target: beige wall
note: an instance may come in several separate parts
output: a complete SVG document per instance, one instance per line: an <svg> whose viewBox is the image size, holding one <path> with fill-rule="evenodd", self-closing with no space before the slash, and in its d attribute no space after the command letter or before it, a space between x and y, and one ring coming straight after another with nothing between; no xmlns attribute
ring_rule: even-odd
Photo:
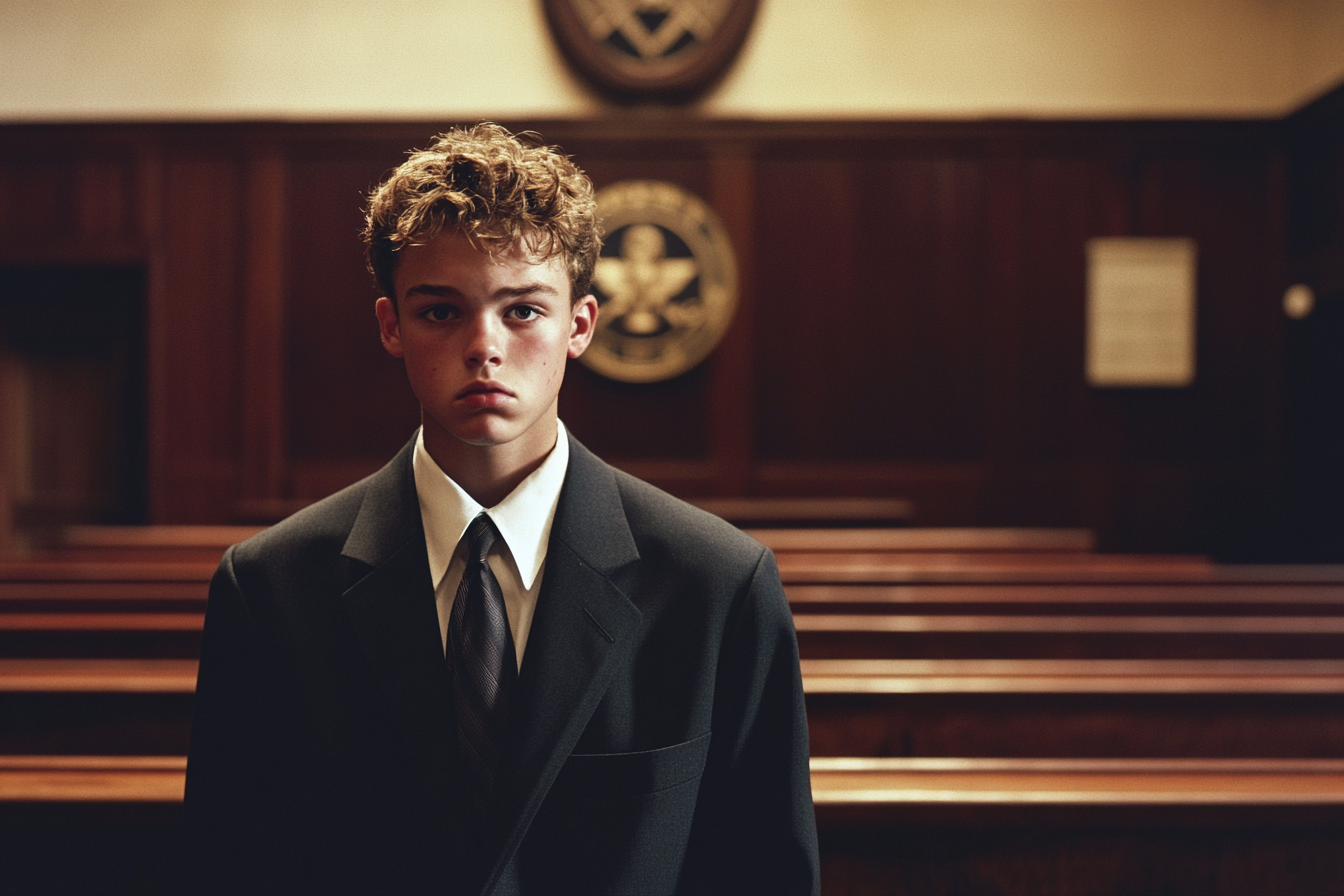
<svg viewBox="0 0 1344 896"><path fill-rule="evenodd" d="M727 117L1054 117L1277 116L1344 79L1344 0L762 0L761 14L739 61L722 84L696 106L702 114ZM320 0L6 0L0 4L0 120L288 119L525 117L580 117L602 112L606 106L568 72L549 39L537 0L387 0L381 3Z"/></svg>

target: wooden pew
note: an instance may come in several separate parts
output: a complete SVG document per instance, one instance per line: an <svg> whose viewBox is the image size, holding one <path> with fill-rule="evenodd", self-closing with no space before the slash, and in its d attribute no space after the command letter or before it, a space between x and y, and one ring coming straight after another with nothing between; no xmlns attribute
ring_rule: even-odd
<svg viewBox="0 0 1344 896"><path fill-rule="evenodd" d="M1235 616L1292 614L1344 616L1344 580L1309 581L1291 580L1262 582L1192 581L1181 584L1118 582L1095 584L1063 582L946 584L921 582L906 584L786 584L787 597L794 613L949 613L1105 615L1162 613Z"/></svg>
<svg viewBox="0 0 1344 896"><path fill-rule="evenodd" d="M988 528L947 528L854 528L832 529L798 528L770 528L746 529L747 533L777 553L812 552L1028 554L1089 553L1095 550L1096 540L1091 531L1074 529Z"/></svg>
<svg viewBox="0 0 1344 896"><path fill-rule="evenodd" d="M816 758L812 763L812 784L822 848L823 891L830 894L998 891L1004 881L1030 879L1034 890L1064 893L1221 891L1209 882L1234 881L1228 892L1332 892L1344 872L1337 832L1344 819L1344 760L1116 760ZM120 881L172 890L185 878L180 809L186 760L179 756L0 756L0 817L22 842L4 869L4 880L59 877L71 887ZM111 841L116 854L83 873L78 863L50 865L60 855L94 856ZM72 808L85 809L80 826L52 825L50 808L67 817ZM147 817L151 806L168 810Z"/></svg>
<svg viewBox="0 0 1344 896"><path fill-rule="evenodd" d="M1327 658L1344 656L1344 616L1096 615L807 614L798 612L793 618L803 658L1137 658L1224 658L1228 659Z"/></svg>
<svg viewBox="0 0 1344 896"><path fill-rule="evenodd" d="M183 799L186 764L186 756L101 755L65 756L39 755L0 755L0 802L79 802L83 803L134 802L176 803Z"/></svg>
<svg viewBox="0 0 1344 896"><path fill-rule="evenodd" d="M797 612L794 621L803 658L1122 658L1329 658L1344 655L1344 615L1237 616L981 614L826 614ZM0 612L0 657L100 657L191 658L199 655L203 613L189 612Z"/></svg>
<svg viewBox="0 0 1344 896"><path fill-rule="evenodd" d="M160 754L185 753L188 745L197 665L195 659L28 659L0 658L0 754L93 754L97 753Z"/></svg>
<svg viewBox="0 0 1344 896"><path fill-rule="evenodd" d="M1340 760L1000 759L890 759L820 758L813 762L813 784L822 854L822 891L829 894L1031 892L1065 894L1134 893L1334 893L1344 878L1344 857L1339 833L1344 822L1344 769Z"/></svg>
<svg viewBox="0 0 1344 896"><path fill-rule="evenodd" d="M1205 557L1084 554L1063 552L1047 555L1028 553L869 552L855 551L791 551L776 554L784 586L807 584L849 584L890 585L913 584L1072 585L1197 584L1201 585L1252 584L1344 584L1344 566L1218 566Z"/></svg>
<svg viewBox="0 0 1344 896"><path fill-rule="evenodd" d="M1314 759L1027 758L892 758L816 757L811 762L814 803L819 806L931 804L1062 805L1320 805L1344 806L1344 758Z"/></svg>
<svg viewBox="0 0 1344 896"><path fill-rule="evenodd" d="M1324 757L1344 755L1344 660L1219 661L911 660L878 661L808 660L802 665L814 756L975 756ZM0 659L0 753L92 753L108 738L124 752L167 753L186 750L196 663L190 660L38 660Z"/></svg>
<svg viewBox="0 0 1344 896"><path fill-rule="evenodd" d="M54 538L29 552L30 558L39 560L181 562L196 562L217 564L225 549L262 531L266 527L252 526L170 525L114 526L75 525L63 528L56 533Z"/></svg>
<svg viewBox="0 0 1344 896"><path fill-rule="evenodd" d="M812 751L814 756L921 757L1281 757L1320 758L1344 756L1344 660L1088 660L804 660L803 671Z"/></svg>
<svg viewBox="0 0 1344 896"><path fill-rule="evenodd" d="M1344 805L1344 759L1110 759L894 758L817 757L811 761L813 798L816 806L954 804L1109 805ZM183 756L0 756L0 802L180 802L187 759Z"/></svg>

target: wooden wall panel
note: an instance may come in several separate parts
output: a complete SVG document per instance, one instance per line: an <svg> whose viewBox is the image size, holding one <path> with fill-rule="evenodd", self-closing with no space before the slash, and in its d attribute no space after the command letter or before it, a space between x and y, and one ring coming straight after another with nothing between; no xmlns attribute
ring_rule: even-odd
<svg viewBox="0 0 1344 896"><path fill-rule="evenodd" d="M364 197L388 168L401 162L401 150L344 146L326 147L310 142L288 150L286 321L288 433L289 457L294 463L391 457L405 442L419 422L418 406L407 384L401 362L387 354L380 344L373 304L379 294L366 270L360 238Z"/></svg>
<svg viewBox="0 0 1344 896"><path fill-rule="evenodd" d="M980 164L964 158L891 157L900 147L866 146L862 157L839 156L833 143L813 150L785 146L779 158L767 156L760 163L757 254L762 310L756 332L760 396L757 402L758 456L765 460L964 460L982 457L984 447L982 342L985 295L982 262L964 250L981 242Z"/></svg>
<svg viewBox="0 0 1344 896"><path fill-rule="evenodd" d="M139 164L145 148L135 136L118 133L89 134L87 129L55 128L10 129L9 139L0 142L0 257L8 262L29 264L76 261L88 264L114 262L143 262L145 225L139 200L144 187Z"/></svg>
<svg viewBox="0 0 1344 896"><path fill-rule="evenodd" d="M1292 236L1295 265L1330 266L1332 206L1307 199L1294 172L1329 168L1309 152L1285 174L1283 129L1275 122L770 123L653 120L523 123L574 156L599 187L628 178L668 179L705 198L724 219L741 258L742 311L721 348L700 368L663 384L617 384L572 364L561 397L563 419L598 454L684 495L880 495L913 499L921 523L1089 526L1110 549L1218 550L1232 528L1249 531L1279 475L1284 327L1278 308ZM413 431L418 413L399 366L379 346L358 233L367 189L444 123L7 127L0 157L0 233L79 234L65 256L137 258L149 272L152 514L159 522L225 522L274 516L376 469ZM1092 236L1194 236L1200 247L1199 366L1196 385L1181 390L1096 390L1083 381L1085 243ZM40 250L27 241L5 250L27 259ZM1295 216L1284 220L1290 186Z"/></svg>
<svg viewBox="0 0 1344 896"><path fill-rule="evenodd" d="M151 297L151 341L162 353L162 402L151 438L162 443L158 468L151 470L151 515L155 521L208 522L230 517L240 490L242 405L250 399L242 393L241 369L246 360L241 356L244 177L242 161L215 154L169 155L163 169L162 295Z"/></svg>

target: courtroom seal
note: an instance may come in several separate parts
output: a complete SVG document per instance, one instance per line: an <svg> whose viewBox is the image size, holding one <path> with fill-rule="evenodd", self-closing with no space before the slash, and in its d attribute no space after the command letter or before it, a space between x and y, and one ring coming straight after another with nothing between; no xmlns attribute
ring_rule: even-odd
<svg viewBox="0 0 1344 896"><path fill-rule="evenodd" d="M597 192L598 212L607 235L593 275L593 293L599 303L598 326L592 344L579 360L606 377L627 382L652 382L676 377L701 363L717 345L729 328L737 303L737 267L733 249L721 222L704 201L672 183L641 180L616 183Z"/></svg>

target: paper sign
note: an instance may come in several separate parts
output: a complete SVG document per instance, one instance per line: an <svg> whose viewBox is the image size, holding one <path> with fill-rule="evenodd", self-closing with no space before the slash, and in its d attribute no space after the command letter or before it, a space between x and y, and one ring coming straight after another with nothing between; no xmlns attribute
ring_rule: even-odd
<svg viewBox="0 0 1344 896"><path fill-rule="evenodd" d="M1099 238L1088 241L1086 373L1089 384L1098 387L1189 387L1195 376L1196 282L1197 243L1191 238Z"/></svg>

